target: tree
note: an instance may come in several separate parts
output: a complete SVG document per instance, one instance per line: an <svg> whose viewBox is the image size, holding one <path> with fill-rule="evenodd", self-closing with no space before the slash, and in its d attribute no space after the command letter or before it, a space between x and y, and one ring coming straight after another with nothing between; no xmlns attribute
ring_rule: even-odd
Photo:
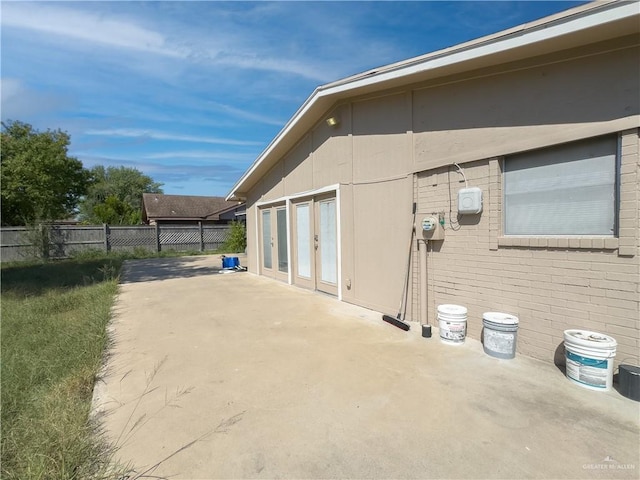
<svg viewBox="0 0 640 480"><path fill-rule="evenodd" d="M96 166L90 169L91 182L86 195L80 205L80 219L87 223L105 223L117 225L129 225L141 223L142 193L162 193L161 185L135 168L121 166L113 167Z"/></svg>
<svg viewBox="0 0 640 480"><path fill-rule="evenodd" d="M17 121L2 122L1 143L1 170L0 174L1 190L0 197L1 203L2 225L32 225L40 221L63 219L73 213L81 197L86 191L89 177L81 162L75 158L68 156L69 134L60 130L49 130L42 132L34 129L31 125Z"/></svg>
<svg viewBox="0 0 640 480"><path fill-rule="evenodd" d="M246 227L244 222L234 221L230 225L230 230L229 235L223 247L222 246L223 251L230 253L236 253L245 252L247 244L246 235Z"/></svg>
<svg viewBox="0 0 640 480"><path fill-rule="evenodd" d="M94 216L100 223L104 223L112 225L131 225L140 223L141 219L141 214L140 210L134 210L132 206L113 195L109 195L104 202L94 206L93 211Z"/></svg>

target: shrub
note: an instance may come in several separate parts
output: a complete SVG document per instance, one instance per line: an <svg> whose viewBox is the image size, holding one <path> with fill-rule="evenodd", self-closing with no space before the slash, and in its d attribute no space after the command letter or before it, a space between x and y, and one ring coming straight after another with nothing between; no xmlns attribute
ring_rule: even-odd
<svg viewBox="0 0 640 480"><path fill-rule="evenodd" d="M244 223L235 221L230 224L230 230L229 235L225 243L222 248L222 251L229 253L241 253L245 251L247 243L246 236L246 228Z"/></svg>

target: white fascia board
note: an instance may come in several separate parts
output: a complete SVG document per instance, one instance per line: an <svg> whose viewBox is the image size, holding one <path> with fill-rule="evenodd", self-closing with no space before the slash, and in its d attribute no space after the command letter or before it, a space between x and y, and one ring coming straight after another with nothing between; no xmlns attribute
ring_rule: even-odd
<svg viewBox="0 0 640 480"><path fill-rule="evenodd" d="M535 25L528 24L506 30L503 35L496 34L422 57L392 65L317 87L279 133L234 186L226 199L231 200L238 189L267 158L274 149L309 110L321 99L372 85L381 84L396 79L434 70L540 42L591 28L611 22L640 15L638 1L626 3L612 3L596 5L591 8L610 7L596 12L586 10L563 17L556 17L547 22L536 22Z"/></svg>
<svg viewBox="0 0 640 480"><path fill-rule="evenodd" d="M555 20L565 22L554 25L541 24L533 28L526 25L509 31L504 35L485 40L480 39L440 53L435 52L418 60L414 59L387 67L383 67L369 74L365 73L361 75L326 85L328 93L335 94L407 76L457 64L536 43L594 27L614 21L639 15L639 5L637 1L629 4L619 4L614 8L585 16L568 17ZM358 78L364 74L365 78Z"/></svg>
<svg viewBox="0 0 640 480"><path fill-rule="evenodd" d="M240 185L249 177L268 156L272 152L275 147L282 140L306 113L317 101L318 97L319 98L327 94L321 91L322 87L317 87L313 92L285 125L281 131L274 138L237 182L233 187L231 191L225 198L228 201L234 198L235 193Z"/></svg>

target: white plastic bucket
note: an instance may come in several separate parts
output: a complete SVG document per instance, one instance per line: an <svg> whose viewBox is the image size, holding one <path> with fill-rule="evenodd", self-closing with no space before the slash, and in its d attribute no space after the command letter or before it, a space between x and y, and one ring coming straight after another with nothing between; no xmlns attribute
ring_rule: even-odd
<svg viewBox="0 0 640 480"><path fill-rule="evenodd" d="M607 391L611 389L613 380L613 367L617 344L615 338L596 332L573 329L564 331L564 340L566 364L566 375L569 380L583 387L600 391Z"/></svg>
<svg viewBox="0 0 640 480"><path fill-rule="evenodd" d="M439 333L441 341L448 344L459 345L464 343L466 335L467 315L467 308L458 305L446 304L437 306L439 329Z"/></svg>
<svg viewBox="0 0 640 480"><path fill-rule="evenodd" d="M485 312L483 315L483 350L489 355L497 358L508 359L512 359L515 357L516 349L517 333L519 321L518 317L509 314L497 312Z"/></svg>

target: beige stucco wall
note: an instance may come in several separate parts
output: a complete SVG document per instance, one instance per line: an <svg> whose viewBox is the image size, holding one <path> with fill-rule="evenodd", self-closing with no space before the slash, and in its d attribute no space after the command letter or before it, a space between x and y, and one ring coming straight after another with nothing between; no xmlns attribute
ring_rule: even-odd
<svg viewBox="0 0 640 480"><path fill-rule="evenodd" d="M491 157L601 134L631 126L618 120L639 114L640 104L638 65L640 49L615 42L606 46L619 49L597 53L591 49L588 55L557 62L544 57L534 61L534 66L527 68L513 66L514 71L504 74L492 74L468 80L451 79L451 83L414 90L414 129L416 170L423 170L434 166Z"/></svg>
<svg viewBox="0 0 640 480"><path fill-rule="evenodd" d="M434 324L437 303L458 303L469 307L469 335L479 339L483 311L496 310L517 314L522 320L518 347L520 353L551 360L567 327L588 328L612 334L620 343L618 359L637 358L640 338L638 298L640 294L638 157L639 73L636 65L640 52L635 38L626 37L574 50L437 80L407 88L339 102L326 115L340 118L338 127L327 127L323 118L280 159L248 194L248 251L250 271L258 272L256 204L332 185L339 185L342 259L342 299L387 313L397 313L407 261L413 202L417 202L419 212L447 212L446 240L434 244L429 256L429 317ZM501 156L593 136L623 131L623 163L621 172L620 239L508 238L501 235ZM449 164L460 162L471 185L483 188L486 209L476 218L464 218L456 231L452 230L449 214L449 187L455 220L455 199L462 178ZM428 293L419 289L417 253L414 243L409 318L417 322L420 296Z"/></svg>

